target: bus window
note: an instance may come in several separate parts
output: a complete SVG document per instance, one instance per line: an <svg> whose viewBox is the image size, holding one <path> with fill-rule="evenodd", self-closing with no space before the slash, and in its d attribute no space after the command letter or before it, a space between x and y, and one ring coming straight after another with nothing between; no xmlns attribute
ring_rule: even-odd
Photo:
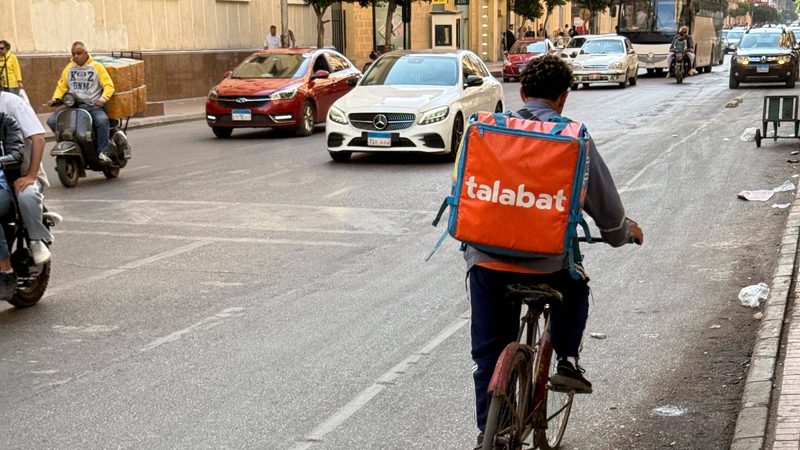
<svg viewBox="0 0 800 450"><path fill-rule="evenodd" d="M657 19L656 30L665 33L676 33L677 29L677 22L676 18L677 14L677 2L666 0L659 0L657 3Z"/></svg>

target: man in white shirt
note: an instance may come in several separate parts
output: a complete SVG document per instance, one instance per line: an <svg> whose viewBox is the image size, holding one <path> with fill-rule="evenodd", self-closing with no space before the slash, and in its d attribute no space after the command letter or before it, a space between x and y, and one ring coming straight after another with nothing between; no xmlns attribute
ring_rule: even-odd
<svg viewBox="0 0 800 450"><path fill-rule="evenodd" d="M14 189L16 193L22 219L31 241L31 251L35 264L42 264L50 259L50 252L48 246L52 241L53 237L47 227L42 223L43 205L43 189L50 186L42 166L42 161L45 144L45 130L31 106L19 97L5 92L0 92L0 111L15 118L21 128L25 143L21 173L21 177L14 181Z"/></svg>
<svg viewBox="0 0 800 450"><path fill-rule="evenodd" d="M275 24L270 27L270 34L266 36L265 45L264 49L270 49L281 48L281 37L277 35L277 30Z"/></svg>

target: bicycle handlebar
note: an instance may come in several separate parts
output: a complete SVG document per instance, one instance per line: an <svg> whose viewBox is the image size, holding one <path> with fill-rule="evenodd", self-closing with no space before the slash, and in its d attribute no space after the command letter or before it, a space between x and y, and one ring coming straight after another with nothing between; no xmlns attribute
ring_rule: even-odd
<svg viewBox="0 0 800 450"><path fill-rule="evenodd" d="M578 239L579 242L590 243L604 243L607 241L603 238L598 236L590 236L591 240L586 236L579 236ZM634 236L630 236L626 243L629 244L633 244L642 245Z"/></svg>

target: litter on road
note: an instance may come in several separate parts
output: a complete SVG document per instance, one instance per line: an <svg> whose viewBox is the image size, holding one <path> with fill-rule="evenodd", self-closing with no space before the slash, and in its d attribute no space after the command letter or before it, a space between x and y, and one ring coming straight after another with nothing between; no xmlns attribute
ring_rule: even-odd
<svg viewBox="0 0 800 450"><path fill-rule="evenodd" d="M783 209L789 208L788 207L792 204L777 204L777 203L772 205L772 208Z"/></svg>
<svg viewBox="0 0 800 450"><path fill-rule="evenodd" d="M752 308L758 308L760 304L760 300L767 298L770 290L766 283L762 282L756 285L752 285L742 288L738 296L740 301L743 306L748 306Z"/></svg>
<svg viewBox="0 0 800 450"><path fill-rule="evenodd" d="M740 137L740 140L744 142L751 142L755 140L756 133L758 129L759 128L753 127L749 128L746 128Z"/></svg>
<svg viewBox="0 0 800 450"><path fill-rule="evenodd" d="M774 190L757 190L753 191L742 191L738 193L738 198L745 200L752 201L766 201L770 199L774 194Z"/></svg>
<svg viewBox="0 0 800 450"><path fill-rule="evenodd" d="M596 339L606 339L607 337L607 335L603 333L589 333L589 336Z"/></svg>
<svg viewBox="0 0 800 450"><path fill-rule="evenodd" d="M784 192L791 191L796 189L796 187L792 182L787 180L780 186L773 189L774 192Z"/></svg>

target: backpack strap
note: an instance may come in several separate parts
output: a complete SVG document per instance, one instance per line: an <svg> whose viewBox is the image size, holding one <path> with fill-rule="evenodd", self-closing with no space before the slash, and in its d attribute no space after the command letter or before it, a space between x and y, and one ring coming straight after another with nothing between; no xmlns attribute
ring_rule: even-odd
<svg viewBox="0 0 800 450"><path fill-rule="evenodd" d="M525 108L522 108L516 112L517 115L526 120L539 120L534 116L535 115Z"/></svg>
<svg viewBox="0 0 800 450"><path fill-rule="evenodd" d="M562 117L558 120L551 120L551 122L556 122L555 127L551 130L549 134L556 135L560 134L571 122L569 119ZM534 120L539 121L538 117L537 117L531 112L524 107L516 112L516 115L523 119L528 120Z"/></svg>

